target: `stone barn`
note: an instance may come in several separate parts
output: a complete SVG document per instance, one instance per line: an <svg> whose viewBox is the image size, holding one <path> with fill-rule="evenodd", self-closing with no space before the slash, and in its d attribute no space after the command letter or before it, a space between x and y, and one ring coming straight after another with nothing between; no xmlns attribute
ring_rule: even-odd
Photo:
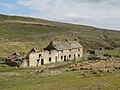
<svg viewBox="0 0 120 90"><path fill-rule="evenodd" d="M26 64L30 67L36 67L46 64L54 63L59 62L74 60L78 60L76 59L81 60L79 59L83 57L83 48L81 44L79 43L77 39L74 40L76 41L68 41L70 40L62 41L56 41L58 42L54 41L51 41L49 45L41 51L39 52L38 52L34 49L31 50L28 57L29 64Z"/></svg>

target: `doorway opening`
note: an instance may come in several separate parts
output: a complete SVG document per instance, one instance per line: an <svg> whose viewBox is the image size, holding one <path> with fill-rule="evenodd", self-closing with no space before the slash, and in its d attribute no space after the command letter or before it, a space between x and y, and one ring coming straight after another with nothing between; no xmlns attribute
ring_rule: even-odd
<svg viewBox="0 0 120 90"><path fill-rule="evenodd" d="M67 61L66 56L64 56L64 61Z"/></svg>
<svg viewBox="0 0 120 90"><path fill-rule="evenodd" d="M55 62L57 62L57 56L55 56Z"/></svg>
<svg viewBox="0 0 120 90"><path fill-rule="evenodd" d="M44 59L41 59L41 65L44 65Z"/></svg>

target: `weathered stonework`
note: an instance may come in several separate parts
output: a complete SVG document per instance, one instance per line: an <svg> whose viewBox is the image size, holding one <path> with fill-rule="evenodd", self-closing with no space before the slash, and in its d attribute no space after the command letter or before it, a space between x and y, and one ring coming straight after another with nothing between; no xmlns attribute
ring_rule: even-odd
<svg viewBox="0 0 120 90"><path fill-rule="evenodd" d="M32 67L37 67L42 65L47 64L53 63L66 61L71 60L75 60L79 59L83 57L83 48L81 44L76 40L77 41L68 41L68 40L64 42L52 42L45 48L44 49L44 50L40 52L36 52L36 50L32 49L34 50L30 52L28 58L29 56L28 60L28 64L26 64L26 68L27 66Z"/></svg>

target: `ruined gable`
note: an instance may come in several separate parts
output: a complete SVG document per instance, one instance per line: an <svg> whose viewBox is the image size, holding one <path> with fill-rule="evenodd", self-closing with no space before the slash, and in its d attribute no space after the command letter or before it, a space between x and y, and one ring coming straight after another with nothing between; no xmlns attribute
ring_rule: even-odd
<svg viewBox="0 0 120 90"><path fill-rule="evenodd" d="M83 57L83 49L82 45L77 41L79 40L71 41L68 40L64 41L51 41L49 45L41 51L39 52L34 48L30 50L31 51L26 54L26 58L25 59L27 60L23 60L23 65L20 66L27 67L36 67L46 64L54 63L59 62L74 60L81 60L79 59ZM18 57L19 55L20 54L16 53L12 56Z"/></svg>
<svg viewBox="0 0 120 90"><path fill-rule="evenodd" d="M51 41L49 45L45 48L44 49L43 51L39 52L34 52L37 50L32 49L31 51L35 53L30 53L29 56L29 62L30 64L28 65L33 66L38 66L42 65L47 64L58 62L61 62L71 60L76 60L82 58L83 54L83 49L82 45L77 41L79 40L71 41L68 40L64 41Z"/></svg>

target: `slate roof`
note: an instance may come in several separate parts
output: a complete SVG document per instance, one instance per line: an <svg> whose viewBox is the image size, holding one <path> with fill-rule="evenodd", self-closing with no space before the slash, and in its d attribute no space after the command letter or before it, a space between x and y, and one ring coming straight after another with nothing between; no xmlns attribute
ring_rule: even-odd
<svg viewBox="0 0 120 90"><path fill-rule="evenodd" d="M73 49L82 48L82 45L77 41L61 41L57 42L53 42L51 43L54 48L58 50L66 50Z"/></svg>

